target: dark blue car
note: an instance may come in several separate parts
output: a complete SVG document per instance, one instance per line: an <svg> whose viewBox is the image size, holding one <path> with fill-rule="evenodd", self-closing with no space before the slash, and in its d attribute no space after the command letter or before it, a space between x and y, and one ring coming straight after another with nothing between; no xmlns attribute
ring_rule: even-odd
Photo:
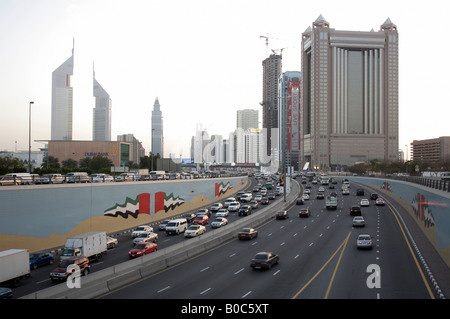
<svg viewBox="0 0 450 319"><path fill-rule="evenodd" d="M53 256L50 252L46 251L42 251L38 252L35 252L30 254L30 269L36 269L39 267L46 265L53 264L54 259Z"/></svg>

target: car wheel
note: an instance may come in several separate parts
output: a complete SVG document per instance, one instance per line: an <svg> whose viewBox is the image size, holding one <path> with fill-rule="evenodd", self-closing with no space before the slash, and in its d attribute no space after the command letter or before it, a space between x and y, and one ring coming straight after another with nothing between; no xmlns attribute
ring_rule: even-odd
<svg viewBox="0 0 450 319"><path fill-rule="evenodd" d="M83 274L84 276L89 274L89 268L85 268L83 271Z"/></svg>
<svg viewBox="0 0 450 319"><path fill-rule="evenodd" d="M32 268L34 269L32 270L36 270L38 267L38 266L35 262L35 264L33 264Z"/></svg>

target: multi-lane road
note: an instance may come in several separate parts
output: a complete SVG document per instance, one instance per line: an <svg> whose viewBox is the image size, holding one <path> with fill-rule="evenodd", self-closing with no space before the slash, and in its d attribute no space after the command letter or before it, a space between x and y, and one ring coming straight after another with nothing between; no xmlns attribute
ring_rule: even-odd
<svg viewBox="0 0 450 319"><path fill-rule="evenodd" d="M235 299L246 298L255 299L338 298L342 299L353 298L375 299L410 298L434 298L433 292L422 273L391 205L377 206L371 200L370 207L362 207L362 213L367 222L364 228L353 228L349 210L350 206L369 196L356 196L355 191L356 185L351 186L351 194L346 196L339 195L338 210L325 210L325 200L315 198L319 185L314 185L311 190L311 199L306 201L304 206L309 207L313 213L310 217L298 218L298 211L302 206L293 204L288 210L289 218L282 220L272 218L257 227L259 237L248 241L241 241L235 238L195 257L102 296L99 298L128 298ZM270 251L280 256L280 262L269 270L262 271L250 269L250 261L255 254L262 251ZM356 237L362 233L373 236L374 246L372 250L360 250L356 248Z"/></svg>
<svg viewBox="0 0 450 319"><path fill-rule="evenodd" d="M333 299L361 298L366 299L429 299L435 296L409 244L403 228L395 213L395 209L389 202L384 206L376 206L372 200L369 207L361 207L366 223L365 227L354 228L349 213L350 206L358 203L363 198L369 198L370 194L367 189L365 196L356 196L357 185L351 185L350 195L341 195L339 180L335 190L330 190L325 185L325 193L336 191L338 195L338 208L334 210L325 210L325 199L315 199L320 185L312 185L310 199L303 205L292 204L288 209L289 218L281 221L271 217L257 227L259 237L246 241L240 241L234 237L216 247L194 257L99 297L103 299L123 298L182 299ZM119 246L111 250L102 261L92 263L92 272L129 260L127 252L132 247L130 233L119 236ZM14 296L18 297L54 285L48 278L52 266L46 266L32 272L33 276L14 291ZM270 251L280 256L279 263L269 270L253 270L250 266L250 260L259 251ZM360 250L356 248L356 237L362 233L372 235L373 241L373 250ZM168 236L160 231L158 243L160 249L187 239L182 235ZM311 216L298 218L298 210L307 207L311 209ZM239 218L235 212L229 215L230 222ZM273 216L277 211L273 208Z"/></svg>

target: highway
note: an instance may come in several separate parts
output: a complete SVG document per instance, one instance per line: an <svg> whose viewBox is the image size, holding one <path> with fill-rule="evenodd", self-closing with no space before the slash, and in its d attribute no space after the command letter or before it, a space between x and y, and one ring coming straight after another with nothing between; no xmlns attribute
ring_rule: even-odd
<svg viewBox="0 0 450 319"><path fill-rule="evenodd" d="M298 218L299 205L292 205L289 209L289 217L285 220L269 219L258 227L258 237L248 241L241 241L235 238L197 256L99 297L105 299L117 298L124 299L142 298L157 299L202 299L334 299L429 299L435 297L420 269L390 205L376 206L372 200L370 206L362 208L362 213L366 220L366 227L358 229L352 227L352 219L349 215L349 207L370 195L366 191L366 196L355 196L355 184L351 189L351 194L347 196L339 195L339 207L335 210L326 210L324 199L314 199L319 185L312 185L311 198L304 204L313 211L310 217ZM269 270L254 270L249 267L251 258L259 251L270 251L280 256L280 262ZM373 250L357 250L356 245L356 236L361 233L373 235L374 245Z"/></svg>
<svg viewBox="0 0 450 319"><path fill-rule="evenodd" d="M271 212L265 222L257 227L259 237L245 242L234 238L194 257L99 297L103 299L132 299L136 298L167 299L351 299L425 299L436 298L421 270L391 205L375 206L372 200L369 207L362 207L362 214L366 221L366 227L352 228L352 218L349 214L350 205L358 204L361 198L369 198L370 193L367 189L364 196L356 196L357 185L352 183L349 196L340 194L341 184L339 180L334 191L325 186L325 193L337 191L339 201L337 210L325 210L325 199L315 199L320 185L312 185L310 199L303 205L292 204L288 210L289 218L282 220L275 219L276 208ZM119 246L113 249L100 261L91 263L91 273L128 260L128 252L132 245L130 232L118 236ZM55 285L48 279L49 272L56 266L46 266L32 271L32 278L26 280L13 291L15 298ZM271 251L280 256L280 262L269 270L254 270L249 267L251 258L259 251ZM161 249L188 239L181 235L169 236L159 231L158 248ZM356 236L361 233L370 234L375 242L372 250L357 250L356 245ZM309 207L312 212L310 217L298 218L298 210ZM229 221L250 217L240 217L230 212ZM254 179L247 189L251 189L255 183Z"/></svg>

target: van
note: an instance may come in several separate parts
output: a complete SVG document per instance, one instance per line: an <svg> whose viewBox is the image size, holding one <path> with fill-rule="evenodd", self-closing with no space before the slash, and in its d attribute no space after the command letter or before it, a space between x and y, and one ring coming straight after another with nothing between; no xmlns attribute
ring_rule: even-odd
<svg viewBox="0 0 450 319"><path fill-rule="evenodd" d="M174 234L178 234L184 232L187 228L187 220L184 218L178 218L180 219L176 219L172 220L166 224L165 230L167 235Z"/></svg>

